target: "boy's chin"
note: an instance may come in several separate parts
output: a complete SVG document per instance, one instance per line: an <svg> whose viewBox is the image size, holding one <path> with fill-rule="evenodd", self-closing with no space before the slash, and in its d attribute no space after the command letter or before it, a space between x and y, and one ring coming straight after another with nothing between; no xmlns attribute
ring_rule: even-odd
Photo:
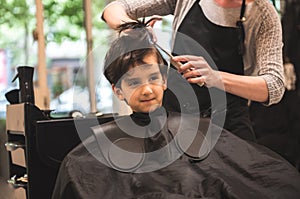
<svg viewBox="0 0 300 199"><path fill-rule="evenodd" d="M159 104L155 104L143 111L144 113L148 113L152 112L161 107L161 105Z"/></svg>

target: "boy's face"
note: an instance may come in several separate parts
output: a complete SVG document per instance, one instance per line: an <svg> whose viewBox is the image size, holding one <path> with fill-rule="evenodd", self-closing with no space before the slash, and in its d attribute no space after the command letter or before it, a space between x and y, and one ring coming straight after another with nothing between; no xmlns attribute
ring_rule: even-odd
<svg viewBox="0 0 300 199"><path fill-rule="evenodd" d="M166 87L166 82L159 69L157 62L156 56L152 55L144 57L143 61L147 64L142 64L134 67L129 70L123 77L121 81L121 88L118 88L113 85L114 92L120 100L125 100L134 112L141 112L146 113L150 112L154 110L162 105L163 94Z"/></svg>

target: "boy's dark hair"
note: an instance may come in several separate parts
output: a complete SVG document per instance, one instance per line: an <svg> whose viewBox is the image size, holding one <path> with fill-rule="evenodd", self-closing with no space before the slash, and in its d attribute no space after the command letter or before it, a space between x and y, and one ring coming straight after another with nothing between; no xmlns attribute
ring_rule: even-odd
<svg viewBox="0 0 300 199"><path fill-rule="evenodd" d="M153 43L151 34L146 27L149 22L145 23L142 21L137 20L137 21L125 23L119 26L119 37L112 42L111 46L106 55L104 63L104 74L110 83L115 85L116 87L120 87L121 80L122 76L128 72L131 68L136 66L140 64L146 64L142 61L147 55L152 54L156 55L160 70L163 76L166 76L167 68L167 63ZM126 30L126 32L123 31Z"/></svg>

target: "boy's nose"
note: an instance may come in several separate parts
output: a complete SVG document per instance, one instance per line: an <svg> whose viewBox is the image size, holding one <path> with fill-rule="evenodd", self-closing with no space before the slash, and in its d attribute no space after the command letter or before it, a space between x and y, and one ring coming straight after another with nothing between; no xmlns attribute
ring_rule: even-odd
<svg viewBox="0 0 300 199"><path fill-rule="evenodd" d="M153 91L150 85L148 84L144 84L141 89L142 89L142 95L148 95L153 93Z"/></svg>

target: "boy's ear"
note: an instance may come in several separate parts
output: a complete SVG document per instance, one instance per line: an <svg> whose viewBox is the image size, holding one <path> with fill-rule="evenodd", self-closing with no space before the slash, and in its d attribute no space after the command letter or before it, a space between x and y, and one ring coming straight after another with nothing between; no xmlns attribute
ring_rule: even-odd
<svg viewBox="0 0 300 199"><path fill-rule="evenodd" d="M118 98L120 100L124 100L124 98L122 90L114 85L113 83L112 85L112 89L114 93Z"/></svg>
<svg viewBox="0 0 300 199"><path fill-rule="evenodd" d="M163 75L163 90L166 90L167 88L167 79L166 75Z"/></svg>

